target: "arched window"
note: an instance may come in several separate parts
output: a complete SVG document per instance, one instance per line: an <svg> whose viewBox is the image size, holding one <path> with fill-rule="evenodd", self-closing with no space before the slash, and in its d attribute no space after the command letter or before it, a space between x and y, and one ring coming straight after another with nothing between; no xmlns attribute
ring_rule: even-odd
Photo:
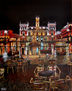
<svg viewBox="0 0 72 91"><path fill-rule="evenodd" d="M36 40L38 41L39 40L38 35Z"/></svg>
<svg viewBox="0 0 72 91"><path fill-rule="evenodd" d="M41 41L43 41L43 36L41 36Z"/></svg>

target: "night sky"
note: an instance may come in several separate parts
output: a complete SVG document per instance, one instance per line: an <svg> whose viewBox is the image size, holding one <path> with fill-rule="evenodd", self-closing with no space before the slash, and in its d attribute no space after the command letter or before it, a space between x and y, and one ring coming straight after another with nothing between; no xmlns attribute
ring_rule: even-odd
<svg viewBox="0 0 72 91"><path fill-rule="evenodd" d="M46 0L48 1L44 0L20 0L21 1L15 0L2 0L0 3L0 30L3 29L14 29L12 30L16 33L18 33L19 29L19 23L20 21L24 23L29 22L30 24L30 26L34 26L35 24L35 17L38 16L40 17L40 25L42 26L44 26L42 25L47 26L47 23L50 22L55 22L56 20L57 24L57 30L59 30L65 25L66 25L67 22L71 22L70 13L71 9L70 0Z"/></svg>

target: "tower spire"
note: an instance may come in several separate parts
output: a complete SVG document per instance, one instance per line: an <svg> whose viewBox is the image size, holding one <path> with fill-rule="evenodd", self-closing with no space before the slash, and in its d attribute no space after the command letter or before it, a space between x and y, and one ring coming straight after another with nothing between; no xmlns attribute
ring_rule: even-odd
<svg viewBox="0 0 72 91"><path fill-rule="evenodd" d="M36 20L36 29L38 29L40 25L39 19L40 21L40 19L37 15Z"/></svg>

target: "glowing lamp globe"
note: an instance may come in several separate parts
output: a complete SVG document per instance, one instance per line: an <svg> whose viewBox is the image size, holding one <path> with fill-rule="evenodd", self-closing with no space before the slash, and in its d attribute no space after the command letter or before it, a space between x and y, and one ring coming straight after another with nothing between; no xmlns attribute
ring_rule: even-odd
<svg viewBox="0 0 72 91"><path fill-rule="evenodd" d="M71 30L67 29L68 32Z"/></svg>
<svg viewBox="0 0 72 91"><path fill-rule="evenodd" d="M8 57L7 52L4 52L3 56L4 62L6 62Z"/></svg>
<svg viewBox="0 0 72 91"><path fill-rule="evenodd" d="M7 34L7 30L5 30L4 33Z"/></svg>

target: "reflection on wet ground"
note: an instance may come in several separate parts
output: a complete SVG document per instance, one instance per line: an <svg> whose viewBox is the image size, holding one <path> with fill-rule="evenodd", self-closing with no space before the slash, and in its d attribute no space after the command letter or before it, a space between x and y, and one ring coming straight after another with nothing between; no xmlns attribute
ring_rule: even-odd
<svg viewBox="0 0 72 91"><path fill-rule="evenodd" d="M53 76L52 75L50 79L49 77L36 76L34 71L35 71L36 68L39 67L40 63L42 67L45 63L46 64L48 65L48 61L46 60L49 60L45 58L45 60L43 60L44 58L32 60L31 64L32 63L33 64L26 65L22 65L18 67L14 68L14 72L12 72L12 69L9 69L8 74L7 72L7 76L5 73L5 78L0 79L0 87L2 91L4 90L5 91L5 90L8 91L72 91L72 81L71 74L72 76L71 72L72 73L71 69L71 65L67 65L66 63L66 59L65 56L57 56L56 59L56 65L60 68L61 72L61 74L60 78L58 78ZM7 89L4 89L5 88Z"/></svg>

